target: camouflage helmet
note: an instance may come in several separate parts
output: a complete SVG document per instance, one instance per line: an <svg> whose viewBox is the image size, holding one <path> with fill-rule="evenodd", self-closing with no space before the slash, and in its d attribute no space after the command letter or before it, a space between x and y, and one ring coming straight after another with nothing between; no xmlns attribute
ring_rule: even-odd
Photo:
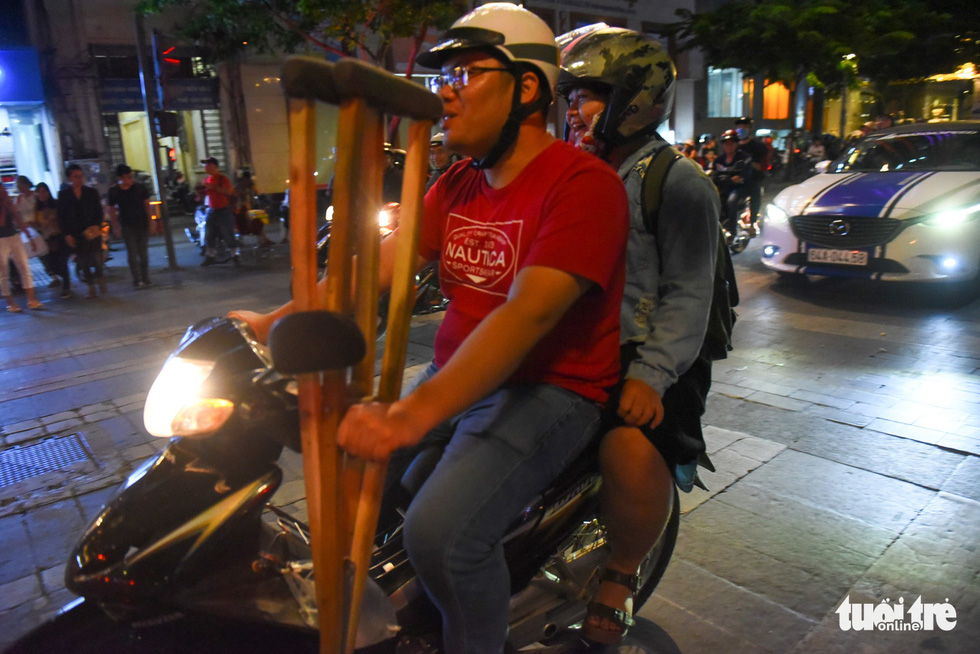
<svg viewBox="0 0 980 654"><path fill-rule="evenodd" d="M659 41L650 36L626 29L602 26L566 42L561 53L561 70L558 83L558 92L566 97L575 88L586 86L598 87L609 92L607 106L595 132L607 143L614 146L652 134L670 115L674 99L676 71L674 64Z"/></svg>

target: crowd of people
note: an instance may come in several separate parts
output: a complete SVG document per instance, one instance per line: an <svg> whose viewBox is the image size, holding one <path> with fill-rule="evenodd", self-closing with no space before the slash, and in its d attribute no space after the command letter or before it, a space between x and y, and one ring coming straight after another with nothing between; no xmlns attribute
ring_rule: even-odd
<svg viewBox="0 0 980 654"><path fill-rule="evenodd" d="M123 240L133 288L142 289L153 285L149 275L149 243L151 215L149 190L134 177L134 171L124 163L115 168L116 181L103 198L95 187L86 184L85 171L76 163L65 169L65 182L55 195L44 181L35 185L23 174L16 178L17 195L11 197L5 187L0 187L0 285L8 312L20 313L22 309L13 298L15 285L23 289L29 309L41 309L45 305L37 299L29 259L37 256L51 280L49 286L60 289L60 297L65 300L73 296L71 265L73 261L76 279L87 287L87 300L109 293L104 267L110 256L109 241L113 235ZM265 223L254 210L259 195L250 171L244 170L235 183L219 171L217 159L212 157L202 161L207 177L197 189L197 202L208 207L207 252L203 265L215 264L214 252L219 240L232 252L231 260L238 266L238 235L256 234L260 247L271 247L272 241L265 236Z"/></svg>

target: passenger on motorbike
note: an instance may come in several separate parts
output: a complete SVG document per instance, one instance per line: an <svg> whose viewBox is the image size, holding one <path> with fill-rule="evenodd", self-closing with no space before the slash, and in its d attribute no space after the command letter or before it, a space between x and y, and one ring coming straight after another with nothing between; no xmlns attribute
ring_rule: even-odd
<svg viewBox="0 0 980 654"><path fill-rule="evenodd" d="M349 453L382 461L398 449L416 447L423 439L447 442L441 461L415 496L406 514L403 540L416 573L443 616L444 650L451 653L494 653L502 651L507 637L510 584L500 539L514 517L587 445L597 432L600 408L616 378L628 208L620 180L604 164L551 137L545 126L558 74L558 52L551 29L531 12L512 4L491 2L462 17L418 62L442 70L432 83L445 104L441 125L447 148L470 158L452 166L426 194L418 265L440 258L440 277L450 303L435 340L435 361L412 391L395 403L351 406L340 426L339 442ZM293 309L288 304L266 315L236 311L264 339L273 321ZM382 242L380 278L390 284L396 233Z"/></svg>
<svg viewBox="0 0 980 654"><path fill-rule="evenodd" d="M722 224L729 233L734 234L736 230L736 223L749 195L748 179L753 173L751 157L739 147L739 138L735 130L728 130L721 135L722 152L715 158L708 172L717 189L721 199L722 213Z"/></svg>
<svg viewBox="0 0 980 654"><path fill-rule="evenodd" d="M711 360L701 352L712 298L720 202L711 184L697 163L684 157L674 162L665 179L655 233L648 230L643 210L643 180L652 155L668 145L655 130L669 117L674 94L674 65L658 41L636 32L602 25L564 46L558 91L568 99L567 134L573 145L585 144L617 169L626 186L631 208L626 287L621 313L621 343L622 379L613 393L604 416L605 436L599 449L604 492L602 510L610 548L609 559L582 630L590 639L603 643L619 643L632 621L632 602L638 567L664 527L673 497L673 474L687 491L698 456L705 450L699 422L710 382Z"/></svg>

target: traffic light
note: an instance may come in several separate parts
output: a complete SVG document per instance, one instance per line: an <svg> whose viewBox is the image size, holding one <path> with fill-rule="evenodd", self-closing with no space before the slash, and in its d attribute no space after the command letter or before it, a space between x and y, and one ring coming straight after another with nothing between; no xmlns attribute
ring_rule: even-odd
<svg viewBox="0 0 980 654"><path fill-rule="evenodd" d="M158 111L154 113L154 118L156 129L158 136L163 137L178 136L178 114L174 112Z"/></svg>
<svg viewBox="0 0 980 654"><path fill-rule="evenodd" d="M176 100L177 92L175 81L180 75L181 61L177 56L178 43L174 38L160 33L154 30L152 37L153 56L157 95L157 109L169 109Z"/></svg>
<svg viewBox="0 0 980 654"><path fill-rule="evenodd" d="M167 150L167 156L169 161L171 162L175 162L176 160L176 149L173 147L169 147Z"/></svg>

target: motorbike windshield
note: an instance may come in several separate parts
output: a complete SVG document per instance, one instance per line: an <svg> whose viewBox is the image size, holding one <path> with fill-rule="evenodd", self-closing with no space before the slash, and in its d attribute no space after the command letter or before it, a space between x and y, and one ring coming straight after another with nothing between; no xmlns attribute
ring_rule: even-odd
<svg viewBox="0 0 980 654"><path fill-rule="evenodd" d="M858 142L837 159L827 170L832 173L938 171L980 171L980 131L965 129L933 130L918 131L872 135Z"/></svg>

